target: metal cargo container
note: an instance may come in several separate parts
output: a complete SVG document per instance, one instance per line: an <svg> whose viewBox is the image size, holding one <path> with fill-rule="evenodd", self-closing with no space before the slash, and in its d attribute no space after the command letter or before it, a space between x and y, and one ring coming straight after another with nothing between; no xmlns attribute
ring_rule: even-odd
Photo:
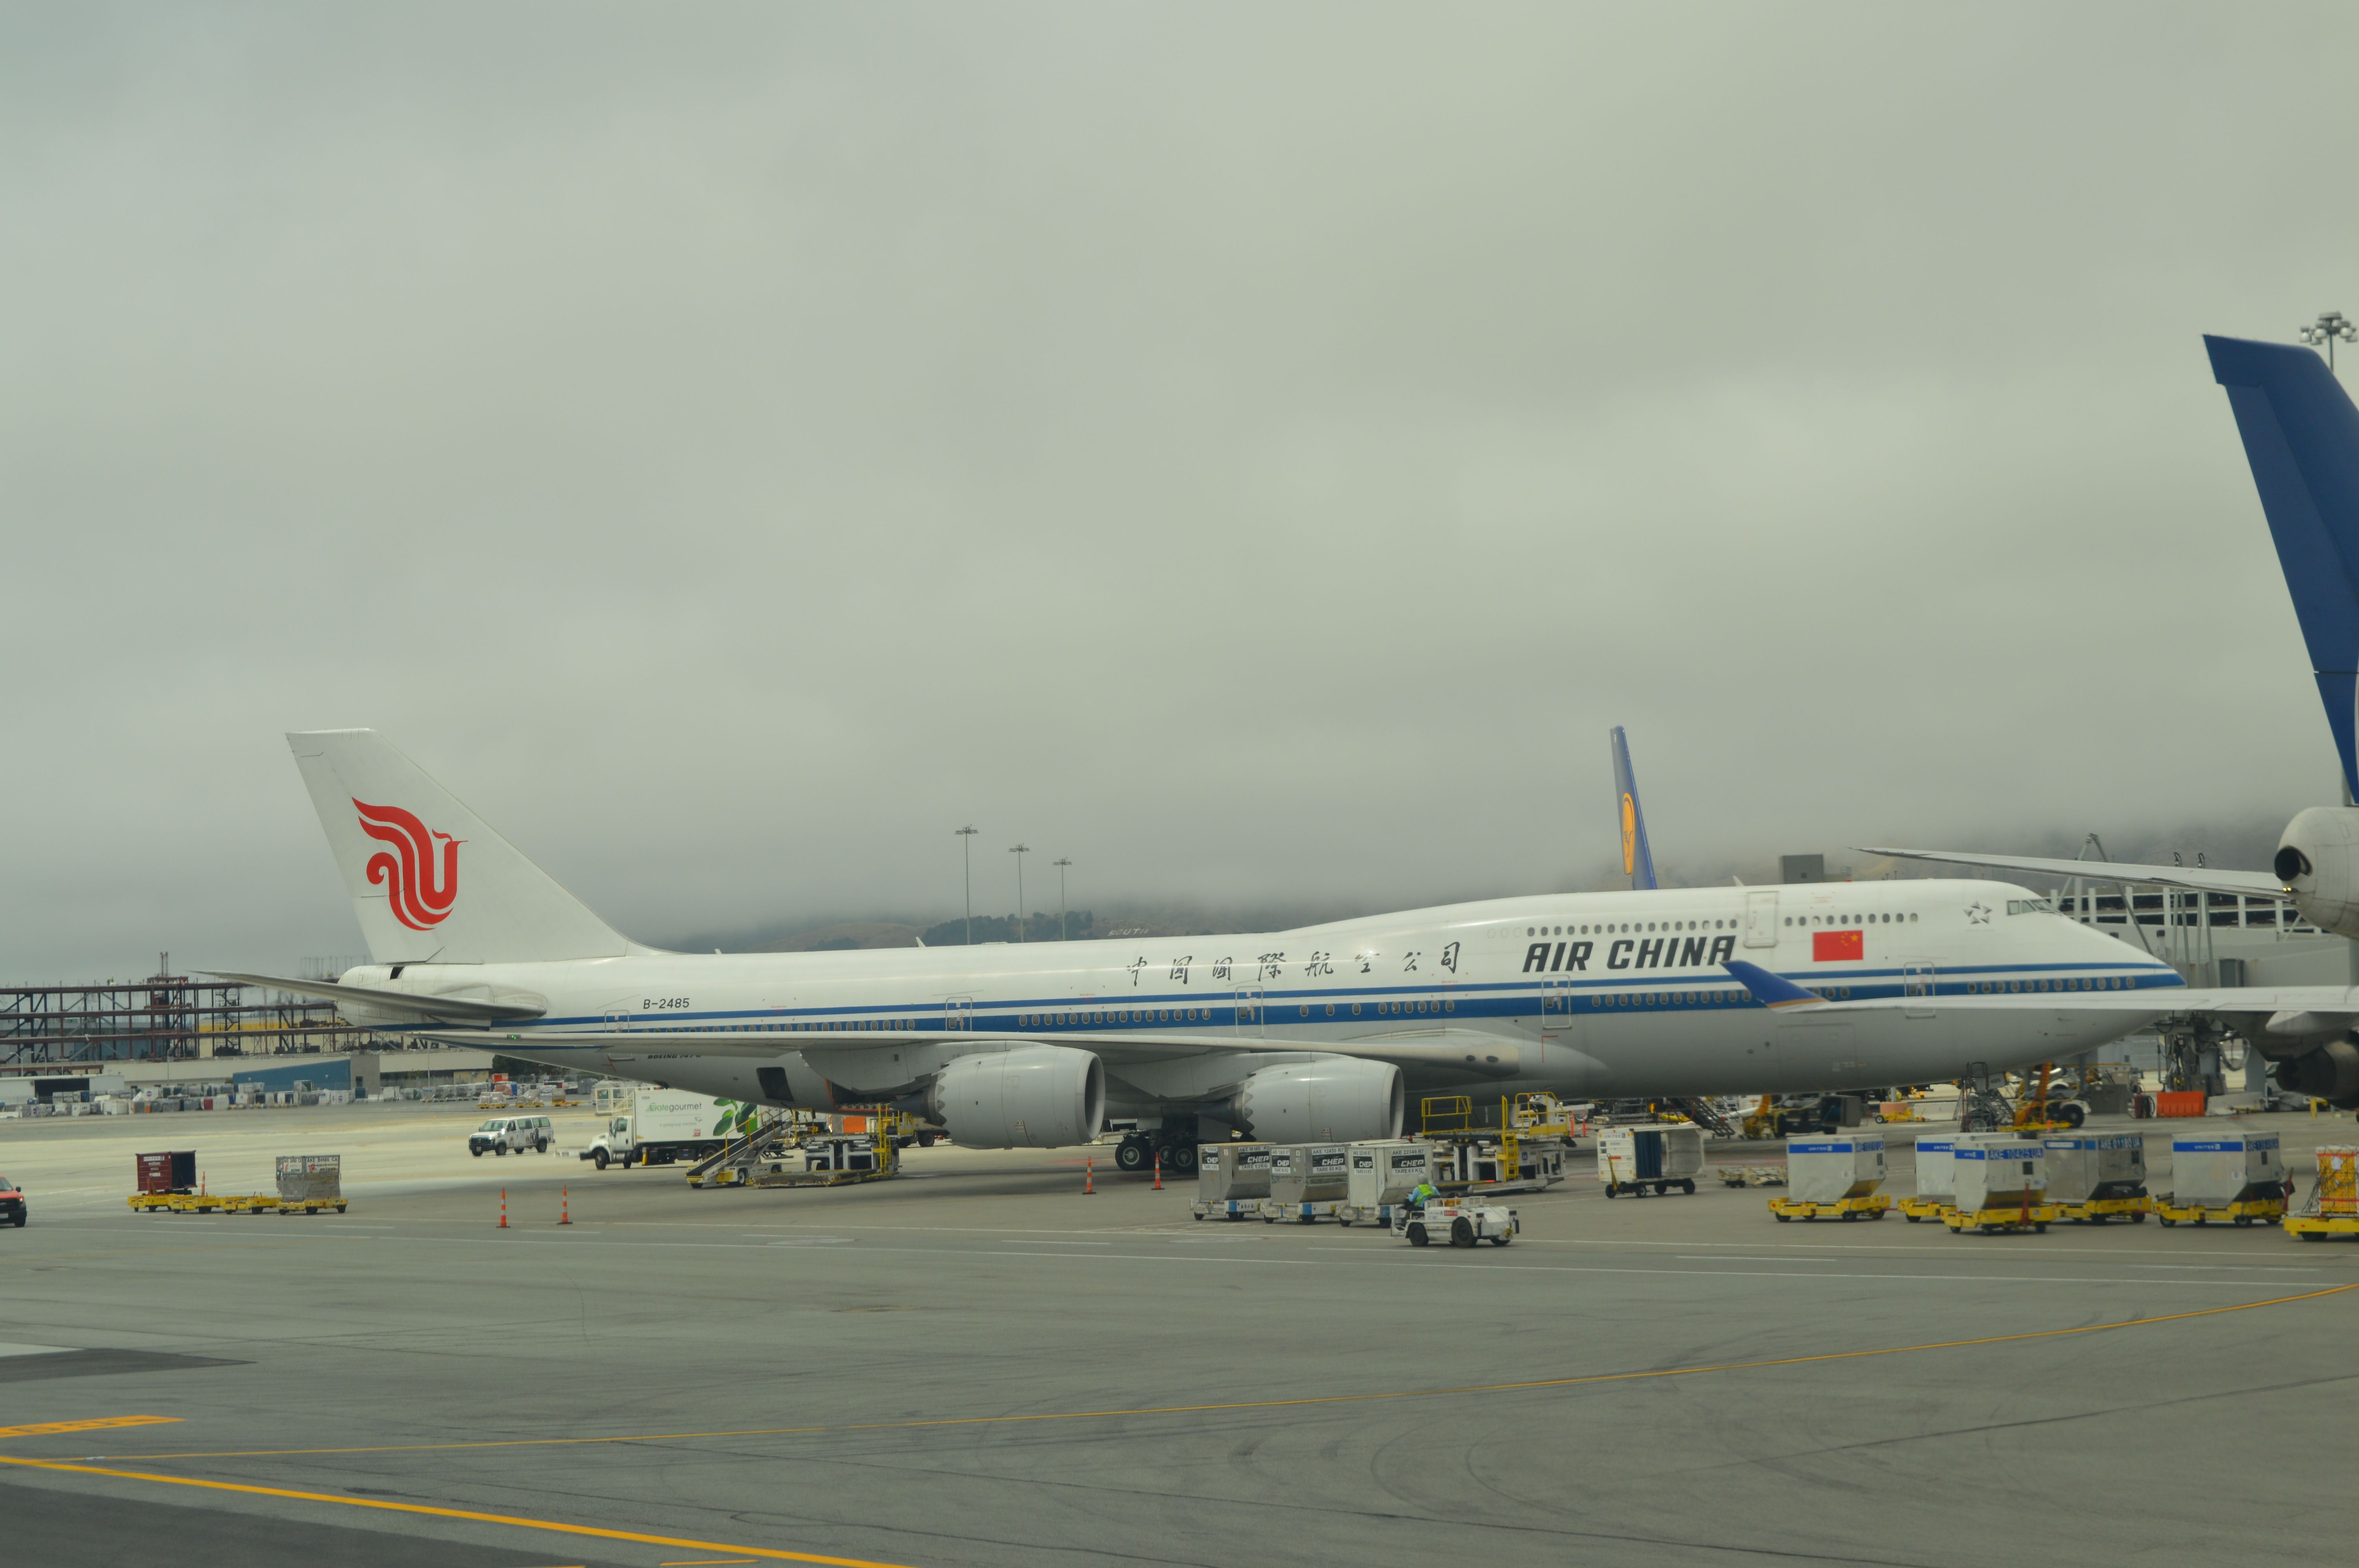
<svg viewBox="0 0 2359 1568"><path fill-rule="evenodd" d="M1676 1185L1692 1193L1694 1176L1702 1170L1702 1130L1691 1124L1647 1127L1606 1127L1598 1131L1596 1149L1597 1173L1609 1193L1651 1186L1658 1193Z"/></svg>
<svg viewBox="0 0 2359 1568"><path fill-rule="evenodd" d="M1268 1171L1268 1196L1271 1202L1290 1209L1301 1204L1336 1202L1345 1198L1349 1191L1348 1172L1349 1146L1341 1144L1274 1145Z"/></svg>
<svg viewBox="0 0 2359 1568"><path fill-rule="evenodd" d="M2045 1203L2045 1147L2011 1132L1958 1133L1951 1152L1953 1198L1951 1206L1962 1213L2017 1208Z"/></svg>
<svg viewBox="0 0 2359 1568"><path fill-rule="evenodd" d="M1267 1143L1234 1141L1201 1144L1199 1153L1199 1203L1214 1206L1238 1200L1256 1201L1270 1195L1269 1173L1273 1147Z"/></svg>
<svg viewBox="0 0 2359 1568"><path fill-rule="evenodd" d="M1832 1204L1873 1194L1882 1185L1886 1174L1885 1139L1879 1135L1821 1134L1790 1137L1788 1141L1788 1201L1816 1204Z"/></svg>
<svg viewBox="0 0 2359 1568"><path fill-rule="evenodd" d="M2277 1135L2223 1133L2173 1138L2172 1202L2177 1206L2217 1207L2245 1200L2281 1199L2285 1168L2279 1154L2279 1141Z"/></svg>
<svg viewBox="0 0 2359 1568"><path fill-rule="evenodd" d="M340 1154L277 1157L277 1192L281 1202L333 1201L341 1199Z"/></svg>
<svg viewBox="0 0 2359 1568"><path fill-rule="evenodd" d="M1915 1192L1918 1198L1948 1201L1954 1193L1952 1158L1954 1134L1919 1139L1915 1143Z"/></svg>
<svg viewBox="0 0 2359 1568"><path fill-rule="evenodd" d="M1418 1185L1432 1180L1434 1146L1421 1141L1364 1141L1350 1147L1346 1198L1354 1210L1368 1210L1372 1218L1378 1208L1403 1202Z"/></svg>
<svg viewBox="0 0 2359 1568"><path fill-rule="evenodd" d="M142 1194L161 1194L194 1192L198 1183L194 1151L138 1153L135 1155L138 1192Z"/></svg>
<svg viewBox="0 0 2359 1568"><path fill-rule="evenodd" d="M2049 1201L2070 1205L2136 1196L2143 1192L2146 1176L2142 1134L2077 1134L2048 1137L2044 1141Z"/></svg>

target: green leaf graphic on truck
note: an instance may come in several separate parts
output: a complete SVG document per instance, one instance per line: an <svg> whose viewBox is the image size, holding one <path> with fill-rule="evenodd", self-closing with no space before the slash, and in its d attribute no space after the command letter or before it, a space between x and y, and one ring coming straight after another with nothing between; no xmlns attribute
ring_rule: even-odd
<svg viewBox="0 0 2359 1568"><path fill-rule="evenodd" d="M712 1135L723 1137L748 1135L757 1130L758 1107L752 1103L722 1098L714 1101L720 1115L712 1130Z"/></svg>

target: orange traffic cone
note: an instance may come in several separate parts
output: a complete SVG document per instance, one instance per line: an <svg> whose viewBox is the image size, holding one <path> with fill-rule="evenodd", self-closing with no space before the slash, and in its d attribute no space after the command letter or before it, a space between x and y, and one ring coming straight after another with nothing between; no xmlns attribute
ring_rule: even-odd
<svg viewBox="0 0 2359 1568"><path fill-rule="evenodd" d="M1085 1176L1084 1195L1093 1195L1093 1161L1085 1160Z"/></svg>
<svg viewBox="0 0 2359 1568"><path fill-rule="evenodd" d="M561 1206L560 1225L570 1226L570 1184L561 1187Z"/></svg>
<svg viewBox="0 0 2359 1568"><path fill-rule="evenodd" d="M501 1202L499 1224L499 1227L505 1228L508 1227L506 1193L504 1187L501 1193Z"/></svg>
<svg viewBox="0 0 2359 1568"><path fill-rule="evenodd" d="M1160 1152L1158 1149L1154 1155L1154 1190L1158 1191L1163 1190L1163 1185L1160 1179Z"/></svg>

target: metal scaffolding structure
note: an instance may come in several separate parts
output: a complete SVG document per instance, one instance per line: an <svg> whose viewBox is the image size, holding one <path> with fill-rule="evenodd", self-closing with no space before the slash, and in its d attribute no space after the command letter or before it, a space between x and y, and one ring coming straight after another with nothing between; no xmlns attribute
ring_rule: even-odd
<svg viewBox="0 0 2359 1568"><path fill-rule="evenodd" d="M168 955L160 955L158 972L142 980L81 985L0 987L0 1069L83 1064L324 1053L378 1048L376 1032L345 1022L330 1002L233 983L197 979L169 973Z"/></svg>

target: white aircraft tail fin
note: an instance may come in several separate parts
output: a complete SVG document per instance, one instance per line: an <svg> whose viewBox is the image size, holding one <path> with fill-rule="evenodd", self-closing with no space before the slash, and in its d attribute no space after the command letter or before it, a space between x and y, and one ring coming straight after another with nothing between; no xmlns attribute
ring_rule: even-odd
<svg viewBox="0 0 2359 1568"><path fill-rule="evenodd" d="M634 950L631 945L375 730L352 730L290 733L288 738L355 908L372 957L378 962L515 962L619 956Z"/></svg>

